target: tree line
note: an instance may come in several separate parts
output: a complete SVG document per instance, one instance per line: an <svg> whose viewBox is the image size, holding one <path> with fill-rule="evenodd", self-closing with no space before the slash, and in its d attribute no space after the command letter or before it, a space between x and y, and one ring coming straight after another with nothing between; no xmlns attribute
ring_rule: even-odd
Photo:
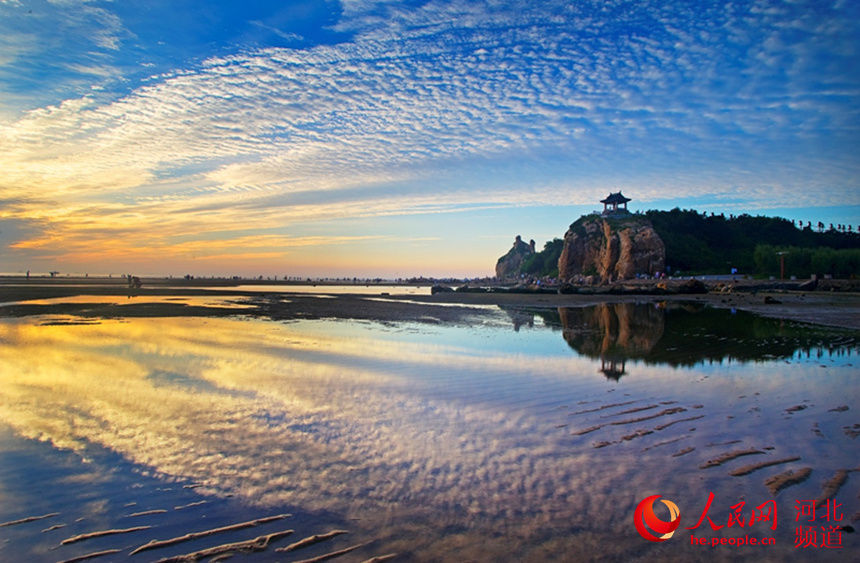
<svg viewBox="0 0 860 563"><path fill-rule="evenodd" d="M810 223L798 228L793 221L784 218L746 215L728 216L675 208L668 211L651 210L644 213L665 244L667 272L672 275L725 274L733 272L758 276L780 276L781 260L785 276L808 277L813 274L845 278L860 275L860 233L853 232L848 228L823 230L819 224L816 231ZM544 248L527 258L521 266L521 273L531 276L553 278L558 276L558 260L564 244L562 239L556 238L545 243Z"/></svg>
<svg viewBox="0 0 860 563"><path fill-rule="evenodd" d="M754 216L745 214L727 217L721 214L708 214L676 208L669 211L649 211L645 213L666 245L666 262L671 274L726 274L735 270L739 273L760 276L780 276L781 260L785 261L785 276L808 277L812 274L846 277L860 274L856 258L860 248L860 234L839 230L815 231L810 224L802 228L797 228L792 220L776 217Z"/></svg>

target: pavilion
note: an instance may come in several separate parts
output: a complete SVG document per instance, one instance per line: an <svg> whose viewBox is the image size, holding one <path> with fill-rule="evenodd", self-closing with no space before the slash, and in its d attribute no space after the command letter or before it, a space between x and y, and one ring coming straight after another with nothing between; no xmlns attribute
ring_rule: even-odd
<svg viewBox="0 0 860 563"><path fill-rule="evenodd" d="M599 202L604 203L604 209L603 214L607 215L619 213L628 213L627 204L631 199L622 195L621 191L615 193L611 193L604 199Z"/></svg>
<svg viewBox="0 0 860 563"><path fill-rule="evenodd" d="M626 359L610 358L600 356L601 362L600 372L604 374L606 378L616 381L619 381L622 376L626 374L625 367Z"/></svg>

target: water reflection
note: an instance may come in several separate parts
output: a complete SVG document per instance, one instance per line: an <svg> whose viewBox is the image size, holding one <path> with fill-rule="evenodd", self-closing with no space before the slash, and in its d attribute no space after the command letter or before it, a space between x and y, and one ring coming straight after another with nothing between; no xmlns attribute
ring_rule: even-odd
<svg viewBox="0 0 860 563"><path fill-rule="evenodd" d="M491 495L509 496L513 482L530 479L518 468L518 453L540 445L536 439L516 437L514 429L538 429L540 423L527 412L494 413L479 403L452 404L421 393L421 380L401 375L425 371L439 376L451 371L466 377L495 364L479 357L468 358L455 348L373 340L356 336L350 339L306 333L293 327L261 322L212 319L142 319L127 323L108 322L98 325L36 325L25 322L5 323L0 338L0 360L3 364L0 418L25 436L49 441L58 447L82 450L89 443L98 443L162 474L199 480L217 494L238 494L266 506L286 503L359 512L389 504L392 498L421 498L426 505L449 506ZM494 370L497 376L529 369L525 358ZM545 456L542 474L557 474L559 469ZM492 479L487 472L507 474L504 480Z"/></svg>
<svg viewBox="0 0 860 563"><path fill-rule="evenodd" d="M807 400L824 412L844 401L840 390L850 386L854 372L836 370L826 380L809 364L738 371L727 388L725 380L693 384L708 374L693 369L681 374L655 366L690 364L736 352L727 344L714 345L712 336L730 328L701 324L710 312L615 305L541 314L582 357L570 353L554 332L541 331L535 350L514 339L506 351L468 340L469 328L435 327L400 333L396 328L325 321L284 325L263 321L211 318L137 318L94 325L43 324L39 317L0 321L0 422L26 437L84 453L90 443L103 447L158 476L198 481L204 494L238 497L257 506L337 512L386 537L393 551L414 550L416 559L548 559L560 553L585 560L597 553L619 557L642 550L642 541L630 534L629 517L638 498L650 490L692 502L706 497L697 467L716 450L707 448L731 440L829 464L850 464L839 410L820 420L821 431L837 438L831 441L797 440L784 408ZM600 358L646 360L618 393L592 376L594 363ZM776 337L807 342L799 332L775 333L765 323L735 339L758 338L780 350ZM696 433L693 424L640 423L628 411L656 412L671 404L659 421L705 419ZM706 484L725 498L738 495L739 480L723 476ZM507 328L475 331L486 341L513 335ZM683 457L669 457L678 443L699 449ZM682 342L708 350L669 350ZM758 483L746 482L750 495L760 495ZM755 402L729 398L759 395ZM739 412L749 420L732 422Z"/></svg>
<svg viewBox="0 0 860 563"><path fill-rule="evenodd" d="M605 304L581 309L563 308L558 310L560 322L563 328L563 337L573 349L586 356L600 359L600 370L607 378L617 380L626 373L626 359L633 357L642 357L648 355L663 335L665 327L665 313L661 308L622 303L620 304Z"/></svg>
<svg viewBox="0 0 860 563"><path fill-rule="evenodd" d="M858 350L857 339L842 331L761 317L746 312L712 308L692 303L612 303L580 308L560 308L556 310L507 310L516 330L525 325L533 327L535 316L539 316L545 325L561 330L564 340L579 354L599 361L599 370L609 379L617 380L628 373L628 360L637 360L647 364L668 365L675 367L728 362L754 362L790 359L800 355L809 358L843 354Z"/></svg>

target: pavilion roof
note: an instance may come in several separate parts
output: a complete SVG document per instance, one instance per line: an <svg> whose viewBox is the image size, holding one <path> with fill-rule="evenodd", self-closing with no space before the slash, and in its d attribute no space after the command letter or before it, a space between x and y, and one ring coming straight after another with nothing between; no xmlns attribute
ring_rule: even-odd
<svg viewBox="0 0 860 563"><path fill-rule="evenodd" d="M616 193L610 193L608 197L600 201L601 203L608 204L623 204L632 200L626 197L625 198L620 191Z"/></svg>

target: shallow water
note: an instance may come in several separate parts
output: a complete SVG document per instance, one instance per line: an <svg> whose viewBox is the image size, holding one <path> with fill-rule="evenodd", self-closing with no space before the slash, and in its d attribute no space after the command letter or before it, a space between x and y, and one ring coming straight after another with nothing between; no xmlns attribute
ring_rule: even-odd
<svg viewBox="0 0 860 563"><path fill-rule="evenodd" d="M383 294L394 295L431 295L431 286L390 285L376 284L347 284L343 285L327 284L282 284L280 285L241 285L229 287L204 287L198 288L216 291L225 291L269 293L295 293L325 295L354 294L377 295Z"/></svg>
<svg viewBox="0 0 860 563"><path fill-rule="evenodd" d="M52 305L75 304L104 304L121 306L126 305L157 304L167 304L217 308L248 309L253 305L238 301L234 298L219 296L194 296L148 295L142 296L130 295L126 296L102 295L79 295L71 296L27 300L14 302L0 303L0 307L12 305Z"/></svg>
<svg viewBox="0 0 860 563"><path fill-rule="evenodd" d="M400 560L736 560L849 560L858 554L857 534L840 533L842 548L795 547L795 501L820 497L823 483L841 469L857 468L858 344L854 334L692 306L661 307L628 304L550 311L506 310L473 327L323 320L283 323L237 318L136 318L89 324L45 324L42 317L0 320L0 523L58 512L42 520L0 527L0 560L58 561L106 549L121 550L100 560L128 559L128 552L146 542L287 512L290 518L135 555L132 559L147 561L292 528L297 532L255 556L262 560L294 560L370 541L343 561L397 552ZM745 500L745 513L775 497L779 520L775 532L764 522L711 530L707 523L692 532L697 537L775 537L775 546L690 546L690 536L711 491L715 497L708 516L724 526L733 505ZM682 525L671 540L655 544L640 537L632 523L637 502L658 493L680 506ZM768 476L803 467L812 467L811 478L772 496L763 483ZM851 473L835 498L846 525L858 510L857 473ZM273 548L336 528L350 532L297 552L292 559ZM80 533L142 526L151 528L63 545L61 541ZM749 463L800 457L735 478L729 472ZM759 452L710 467L701 467L721 454L748 449Z"/></svg>

